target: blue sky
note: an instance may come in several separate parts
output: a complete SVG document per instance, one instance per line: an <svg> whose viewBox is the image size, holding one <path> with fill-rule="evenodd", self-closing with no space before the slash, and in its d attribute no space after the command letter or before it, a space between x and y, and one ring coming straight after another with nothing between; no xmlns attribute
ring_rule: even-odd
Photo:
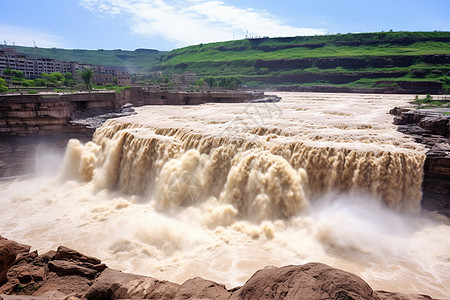
<svg viewBox="0 0 450 300"><path fill-rule="evenodd" d="M384 0L339 0L334 1L316 0L312 1L262 0L239 1L235 0L36 0L3 0L0 21L0 41L18 45L32 46L34 40L38 47L53 47L75 49L120 49L133 50L137 48L168 50L194 44L245 38L247 34L251 36L287 36L335 33L388 31L417 31L450 30L450 0L412 0L408 1Z"/></svg>

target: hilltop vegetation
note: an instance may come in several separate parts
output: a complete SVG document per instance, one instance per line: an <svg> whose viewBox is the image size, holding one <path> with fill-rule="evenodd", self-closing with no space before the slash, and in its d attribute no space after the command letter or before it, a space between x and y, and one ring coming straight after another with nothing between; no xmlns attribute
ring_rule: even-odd
<svg viewBox="0 0 450 300"><path fill-rule="evenodd" d="M381 88L392 92L401 91L433 93L448 92L450 85L450 32L379 32L375 33L341 34L331 35L249 39L196 45L173 50L169 52L160 52L156 50L138 49L134 51L114 50L75 50L16 47L18 52L31 56L35 55L49 58L112 66L127 66L138 72L161 70L167 74L195 71L200 78L238 76L250 87L278 87L301 88L312 86L330 86L350 88Z"/></svg>
<svg viewBox="0 0 450 300"><path fill-rule="evenodd" d="M110 66L118 66L129 67L133 70L140 71L148 71L154 68L155 64L159 62L161 58L165 53L157 50L147 49L137 49L133 51L121 50L122 49L110 50L105 50L101 49L97 50L89 50L73 49L73 50L54 48L39 48L16 46L15 48L17 52L25 54L30 57L39 57L48 58L65 61L77 61L81 63Z"/></svg>
<svg viewBox="0 0 450 300"><path fill-rule="evenodd" d="M299 85L332 85L354 87L396 86L397 84L407 86L419 82L425 89L443 90L448 89L450 82L448 75L450 68L450 32L381 32L370 33L315 36L303 37L250 39L192 46L174 50L167 54L157 66L161 70L172 72L194 71L203 76L221 76L234 75L240 76L250 85L260 86Z"/></svg>

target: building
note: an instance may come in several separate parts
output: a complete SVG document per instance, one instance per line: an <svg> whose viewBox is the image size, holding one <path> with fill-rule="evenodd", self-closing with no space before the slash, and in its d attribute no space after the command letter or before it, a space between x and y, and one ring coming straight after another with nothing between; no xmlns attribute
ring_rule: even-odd
<svg viewBox="0 0 450 300"><path fill-rule="evenodd" d="M94 73L93 80L94 84L104 86L108 84L114 84L115 78L117 78L117 85L122 86L131 86L130 67L110 66L97 65L66 61L61 61L45 58L30 58L23 54L17 53L15 49L10 47L2 47L0 50L0 77L10 80L11 78L3 74L3 71L7 69L22 71L25 78L29 79L40 78L42 73L46 73L50 74L54 72L58 72L64 74L68 72L72 73L73 77L81 80L80 70L91 69ZM154 76L162 76L162 72L156 72ZM182 75L178 75L180 81Z"/></svg>
<svg viewBox="0 0 450 300"><path fill-rule="evenodd" d="M117 77L117 85L120 86L131 86L131 78L130 74L123 74L118 76Z"/></svg>
<svg viewBox="0 0 450 300"><path fill-rule="evenodd" d="M60 61L52 59L44 58L38 58L32 59L22 54L18 54L15 49L6 47L7 48L0 49L0 75L3 75L3 71L7 69L15 70L23 72L25 78L33 79L36 78L40 78L42 73L49 73L58 72L62 74L69 72L74 75L78 69L78 63L74 62L64 61Z"/></svg>
<svg viewBox="0 0 450 300"><path fill-rule="evenodd" d="M166 92L170 90L170 85L167 83L160 83L156 84L150 84L143 88L146 90L150 92Z"/></svg>
<svg viewBox="0 0 450 300"><path fill-rule="evenodd" d="M163 74L161 71L157 71L155 72L137 73L133 74L134 78L135 81L154 80L156 80L163 76Z"/></svg>
<svg viewBox="0 0 450 300"><path fill-rule="evenodd" d="M187 71L182 74L182 82L185 84L193 84L197 79L197 77L196 72L192 71Z"/></svg>
<svg viewBox="0 0 450 300"><path fill-rule="evenodd" d="M173 81L175 85L180 85L182 82L182 75L178 74L174 73L176 74L172 74L172 81Z"/></svg>
<svg viewBox="0 0 450 300"><path fill-rule="evenodd" d="M109 74L98 74L94 73L93 78L93 83L96 85L101 86L105 86L109 84L112 85L114 85L114 76L113 76Z"/></svg>

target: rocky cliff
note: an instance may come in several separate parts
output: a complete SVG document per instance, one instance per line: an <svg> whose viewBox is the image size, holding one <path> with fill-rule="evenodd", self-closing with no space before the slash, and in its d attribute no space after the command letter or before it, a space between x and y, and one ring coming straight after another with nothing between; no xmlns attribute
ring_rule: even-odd
<svg viewBox="0 0 450 300"><path fill-rule="evenodd" d="M112 93L74 93L76 94L22 95L6 95L0 96L0 135L26 135L33 134L46 135L51 134L80 132L81 128L75 128L69 121L77 118L91 116L118 109L125 103L125 97L120 94Z"/></svg>
<svg viewBox="0 0 450 300"><path fill-rule="evenodd" d="M426 209L434 211L434 209L450 218L450 120L450 116L438 110L421 110L421 111L397 108L395 108L390 111L394 116L394 124L398 125L398 130L404 133L411 135L416 141L425 145L429 149L426 154L427 155L424 166L423 193L422 207Z"/></svg>
<svg viewBox="0 0 450 300"><path fill-rule="evenodd" d="M351 300L382 300L386 299L405 300L424 300L433 298L423 295L408 295L383 291L374 291L364 280L353 274L319 263L310 263L303 265L280 267L267 267L256 272L243 286L227 289L224 285L198 277L192 278L181 284L156 279L149 277L124 273L109 268L98 259L84 255L71 249L61 246L56 250L39 255L36 251L30 252L31 247L8 240L0 236L0 299L33 299L37 300L48 299L65 299L69 300L82 299L217 299L293 299L316 300L322 299Z"/></svg>

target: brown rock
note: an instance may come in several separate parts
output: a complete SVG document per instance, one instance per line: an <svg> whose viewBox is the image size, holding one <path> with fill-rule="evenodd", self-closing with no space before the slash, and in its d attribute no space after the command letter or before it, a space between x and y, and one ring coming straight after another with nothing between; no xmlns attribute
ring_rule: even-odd
<svg viewBox="0 0 450 300"><path fill-rule="evenodd" d="M211 281L203 279L199 277L194 277L196 278L190 279L183 283L176 294L175 299L227 299L231 296L231 292L226 289L224 285Z"/></svg>
<svg viewBox="0 0 450 300"><path fill-rule="evenodd" d="M399 293L395 293L384 291L376 291L375 293L380 300L429 300L433 299L429 296L425 295L410 295Z"/></svg>
<svg viewBox="0 0 450 300"><path fill-rule="evenodd" d="M49 270L52 271L61 276L70 275L78 275L84 277L90 278L94 278L97 275L98 271L88 268L79 265L73 262L61 260L53 260L48 263Z"/></svg>
<svg viewBox="0 0 450 300"><path fill-rule="evenodd" d="M119 272L121 271L113 270L108 268L101 273L101 274L94 282L85 295L86 300L117 299L173 299L180 286L175 283L165 281L161 281L154 278Z"/></svg>
<svg viewBox="0 0 450 300"><path fill-rule="evenodd" d="M16 257L16 253L14 249L11 244L4 240L0 240L0 285L7 281L7 277L6 275L9 268L13 263L14 262Z"/></svg>
<svg viewBox="0 0 450 300"><path fill-rule="evenodd" d="M56 253L53 257L52 260L72 260L76 261L89 263L93 265L97 265L101 263L101 260L98 259L93 257L89 257L74 250L68 248L64 246L59 246Z"/></svg>
<svg viewBox="0 0 450 300"><path fill-rule="evenodd" d="M93 269L99 272L101 272L107 268L106 264L102 263L102 264L93 265L92 268Z"/></svg>
<svg viewBox="0 0 450 300"><path fill-rule="evenodd" d="M77 295L76 299L83 299L84 295L92 283L93 280L84 277L72 275L64 276L60 276L53 272L49 272L46 276L44 281L37 284L31 285L30 287L26 286L25 288L29 290L31 295L36 296L45 297L48 299L72 299L71 296Z"/></svg>
<svg viewBox="0 0 450 300"><path fill-rule="evenodd" d="M450 118L446 116L442 116L430 115L420 120L419 125L421 127L427 130L428 130L434 134L436 134L444 136L449 136L448 128L449 120Z"/></svg>
<svg viewBox="0 0 450 300"><path fill-rule="evenodd" d="M395 107L389 111L389 115L390 114L394 115L399 116L403 113L409 111L409 109L402 108L398 107Z"/></svg>
<svg viewBox="0 0 450 300"><path fill-rule="evenodd" d="M31 246L23 245L7 239L0 236L0 286L7 281L7 274L8 270L15 261L18 254L30 252Z"/></svg>
<svg viewBox="0 0 450 300"><path fill-rule="evenodd" d="M47 263L55 256L56 252L57 251L51 250L45 253L40 255L41 260Z"/></svg>
<svg viewBox="0 0 450 300"><path fill-rule="evenodd" d="M238 290L229 299L292 299L315 300L328 299L351 300L378 300L370 286L363 280L357 276L347 272L336 269L320 263L310 263L300 266L289 266L278 268L266 268L257 272Z"/></svg>

